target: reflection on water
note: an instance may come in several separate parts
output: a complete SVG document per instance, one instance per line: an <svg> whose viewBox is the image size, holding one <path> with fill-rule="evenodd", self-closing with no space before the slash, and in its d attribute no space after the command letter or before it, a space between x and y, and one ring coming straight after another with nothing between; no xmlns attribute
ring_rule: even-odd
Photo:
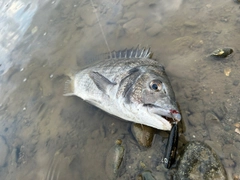
<svg viewBox="0 0 240 180"><path fill-rule="evenodd" d="M153 0L149 1L123 0L110 1L106 0L93 1L94 9L89 1L16 1L8 1L2 0L0 12L1 16L0 41L0 90L1 101L0 106L0 179L107 179L105 165L108 154L116 139L121 138L126 149L124 166L120 179L134 179L139 172L139 163L143 161L157 179L168 179L171 171L165 170L161 162L167 140L161 134L157 135L151 148L143 149L138 146L129 131L130 123L109 115L75 97L63 97L63 88L68 74L99 60L95 55L108 51L103 38L95 13L97 13L111 50L134 47L138 44L151 46L155 57L165 66L182 111L186 128L184 135L187 140L200 140L211 146L220 157L229 177L240 175L239 153L240 145L240 135L234 132L235 128L234 124L240 121L239 116L239 46L239 5L232 1L211 1L204 2L172 0L167 2ZM234 50L234 54L224 59L210 59L206 56L216 49L231 46ZM227 77L224 73L225 69L231 69L231 73Z"/></svg>

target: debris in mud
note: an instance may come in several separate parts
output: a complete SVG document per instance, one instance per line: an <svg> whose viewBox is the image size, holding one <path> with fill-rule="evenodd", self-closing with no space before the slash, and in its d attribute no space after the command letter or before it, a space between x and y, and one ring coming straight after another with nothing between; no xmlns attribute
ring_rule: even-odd
<svg viewBox="0 0 240 180"><path fill-rule="evenodd" d="M120 168L123 163L122 163L123 161L125 148L122 145L122 141L123 140L119 139L115 141L115 145L110 149L107 155L106 164L105 169L107 174L109 178L109 179L114 180L112 179L117 179L118 176L121 175Z"/></svg>
<svg viewBox="0 0 240 180"><path fill-rule="evenodd" d="M186 147L182 156L179 163L178 169L176 175L176 179L186 179L191 180L195 179L202 180L200 179L209 180L223 180L227 179L227 175L225 170L219 158L215 152L207 145L201 142L189 142Z"/></svg>
<svg viewBox="0 0 240 180"><path fill-rule="evenodd" d="M224 74L227 76L229 76L231 72L231 68L228 67L224 69Z"/></svg>
<svg viewBox="0 0 240 180"><path fill-rule="evenodd" d="M138 143L140 145L144 147L151 147L155 132L155 129L154 128L139 124L133 123L132 122L131 129L132 133L134 137Z"/></svg>
<svg viewBox="0 0 240 180"><path fill-rule="evenodd" d="M225 58L231 54L233 53L233 49L231 48L221 48L217 49L210 54L210 56L220 58Z"/></svg>

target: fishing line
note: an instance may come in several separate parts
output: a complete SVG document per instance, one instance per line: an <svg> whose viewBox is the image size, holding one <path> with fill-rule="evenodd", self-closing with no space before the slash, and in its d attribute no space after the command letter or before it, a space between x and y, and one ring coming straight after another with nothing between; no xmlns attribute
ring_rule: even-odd
<svg viewBox="0 0 240 180"><path fill-rule="evenodd" d="M99 18L98 14L97 13L97 9L95 8L92 0L90 0L91 2L91 4L94 10L95 15L97 20L102 34L106 45L110 55L110 58L112 58L112 56L111 51L109 46L105 35L101 24Z"/></svg>

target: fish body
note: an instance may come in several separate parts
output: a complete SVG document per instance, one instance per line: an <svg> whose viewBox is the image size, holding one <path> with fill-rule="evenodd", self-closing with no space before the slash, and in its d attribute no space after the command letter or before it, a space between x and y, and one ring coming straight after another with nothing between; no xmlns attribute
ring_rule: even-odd
<svg viewBox="0 0 240 180"><path fill-rule="evenodd" d="M87 68L72 76L70 81L66 81L65 96L75 95L109 113L125 120L149 126L157 129L166 130L171 130L173 120L176 122L182 120L177 106L174 93L164 68L159 62L150 58L151 54L150 49L141 49L137 48L135 49L128 49L121 51L115 51L109 54L109 58L102 61L97 64Z"/></svg>

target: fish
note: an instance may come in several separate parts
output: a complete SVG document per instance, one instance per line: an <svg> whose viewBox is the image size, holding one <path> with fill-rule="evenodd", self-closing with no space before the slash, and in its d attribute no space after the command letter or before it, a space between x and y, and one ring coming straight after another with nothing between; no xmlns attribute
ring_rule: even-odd
<svg viewBox="0 0 240 180"><path fill-rule="evenodd" d="M170 131L172 127L173 123L178 123L181 119L181 115L177 105L174 92L164 68L158 61L151 58L153 53L151 52L150 48L141 48L139 47L110 52L105 59L70 76L70 79L65 84L64 96L77 96L84 100L108 113L128 121L152 127L157 129Z"/></svg>

